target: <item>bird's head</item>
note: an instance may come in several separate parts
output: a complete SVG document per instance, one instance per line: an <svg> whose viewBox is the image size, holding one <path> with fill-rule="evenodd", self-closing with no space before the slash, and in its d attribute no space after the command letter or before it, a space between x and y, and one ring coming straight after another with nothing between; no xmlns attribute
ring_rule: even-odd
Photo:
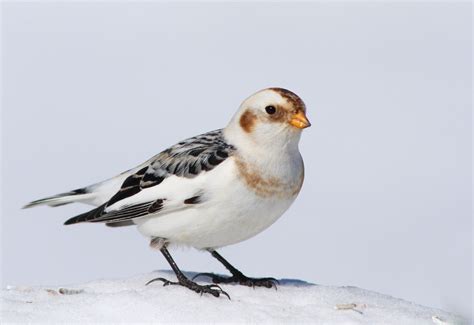
<svg viewBox="0 0 474 325"><path fill-rule="evenodd" d="M297 146L302 130L311 125L306 115L306 108L304 103L297 95L290 91L282 88L267 88L256 93L244 100L239 109L227 127L227 134L238 142L244 142L251 145L268 147L271 146Z"/></svg>

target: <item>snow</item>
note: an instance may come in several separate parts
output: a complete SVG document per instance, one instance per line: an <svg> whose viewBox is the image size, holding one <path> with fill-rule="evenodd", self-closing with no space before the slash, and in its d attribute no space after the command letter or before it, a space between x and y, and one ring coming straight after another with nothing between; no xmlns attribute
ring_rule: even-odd
<svg viewBox="0 0 474 325"><path fill-rule="evenodd" d="M353 287L341 287L314 285L300 280L282 279L277 290L264 288L252 288L235 285L223 285L222 288L232 297L231 301L225 297L216 298L209 295L201 296L185 288L174 286L162 286L158 281L146 287L146 282L155 277L165 277L171 280L176 278L170 271L159 271L152 273L133 277L128 279L100 280L84 284L59 287L36 286L32 287L8 287L1 290L1 323L10 322L260 322L296 322L362 324L463 324L468 322L457 316L437 309L426 307L385 295ZM188 277L196 274L187 272Z"/></svg>

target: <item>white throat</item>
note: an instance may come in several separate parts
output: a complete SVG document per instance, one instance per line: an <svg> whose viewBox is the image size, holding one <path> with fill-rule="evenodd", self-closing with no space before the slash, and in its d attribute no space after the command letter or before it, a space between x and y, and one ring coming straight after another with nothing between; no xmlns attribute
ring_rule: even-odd
<svg viewBox="0 0 474 325"><path fill-rule="evenodd" d="M241 157L247 161L263 166L270 163L274 160L286 161L295 157L300 157L298 144L301 136L301 132L282 130L280 134L271 134L260 132L258 129L251 133L247 133L241 128L239 124L232 121L224 130L224 136L229 143L236 147Z"/></svg>

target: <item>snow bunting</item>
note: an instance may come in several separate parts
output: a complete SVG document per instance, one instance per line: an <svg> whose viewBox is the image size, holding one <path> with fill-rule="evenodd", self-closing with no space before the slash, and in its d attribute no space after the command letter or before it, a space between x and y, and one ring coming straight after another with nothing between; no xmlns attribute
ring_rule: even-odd
<svg viewBox="0 0 474 325"><path fill-rule="evenodd" d="M136 225L140 233L149 238L151 246L160 250L177 276L177 283L161 278L150 281L163 281L165 285L179 284L199 293L209 293L217 297L221 294L228 295L216 284L235 282L243 285L273 287L276 281L272 278L248 278L217 253L216 249L240 242L256 235L274 223L290 206L300 191L304 177L304 165L298 146L302 130L310 126L303 101L291 91L280 88L268 88L254 94L245 100L227 126L183 141L160 153L144 163L113 178L82 188L31 202L25 208L41 205L58 206L75 202L89 203L97 208L67 220L65 225L87 222L92 223L103 223L111 227ZM233 276L227 278L209 273L198 274L211 277L214 285L200 285L187 278L180 270L172 258L167 248L171 244L182 244L208 251L228 269Z"/></svg>

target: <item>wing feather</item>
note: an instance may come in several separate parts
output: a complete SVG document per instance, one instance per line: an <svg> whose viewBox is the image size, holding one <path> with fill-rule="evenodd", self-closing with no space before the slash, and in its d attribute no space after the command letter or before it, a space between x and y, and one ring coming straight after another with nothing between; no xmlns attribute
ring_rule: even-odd
<svg viewBox="0 0 474 325"><path fill-rule="evenodd" d="M222 130L220 129L185 140L153 157L147 164L124 180L119 191L111 197L109 201L91 211L81 214L66 221L66 225L84 222L103 222L111 226L115 223L120 224L125 224L132 219L159 213L165 206L166 197L161 197L145 202L120 206L115 203L133 197L145 189L160 185L167 177L174 176L186 178L193 178L202 173L213 169L233 154L236 149L225 141ZM180 206L168 207L174 210L187 208L193 204L198 204L198 200L187 200Z"/></svg>
<svg viewBox="0 0 474 325"><path fill-rule="evenodd" d="M109 200L108 206L112 206L115 203L124 199L135 195L144 189L159 185L168 177L173 175L186 178L193 178L203 172L210 171L228 158L235 151L234 147L226 142L224 138L222 128L185 140L170 148L162 152L150 160L149 164L127 178L123 183L120 190Z"/></svg>
<svg viewBox="0 0 474 325"><path fill-rule="evenodd" d="M119 210L114 210L110 212L106 212L106 204L103 205L88 212L81 214L66 221L64 225L67 225L84 222L101 222L112 223L125 221L144 216L150 214L149 209L155 202L147 202L143 203L126 207Z"/></svg>

